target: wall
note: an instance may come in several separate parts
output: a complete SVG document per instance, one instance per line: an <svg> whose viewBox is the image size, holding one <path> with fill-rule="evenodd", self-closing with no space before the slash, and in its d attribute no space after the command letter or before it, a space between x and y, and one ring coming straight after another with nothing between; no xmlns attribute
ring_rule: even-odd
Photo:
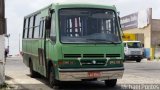
<svg viewBox="0 0 160 90"><path fill-rule="evenodd" d="M5 11L4 6L4 0L0 0L0 84L3 84L5 80L4 69L5 71L4 62L4 57L5 43L5 39L4 35L6 30L5 27L6 27L5 24L6 26L5 21L5 13L4 9Z"/></svg>
<svg viewBox="0 0 160 90"><path fill-rule="evenodd" d="M160 31L160 19L152 19L152 31Z"/></svg>
<svg viewBox="0 0 160 90"><path fill-rule="evenodd" d="M156 19L153 19L152 22L152 34L151 32L152 36L152 47L160 47L160 20Z"/></svg>
<svg viewBox="0 0 160 90"><path fill-rule="evenodd" d="M140 42L144 44L144 34L136 34L136 38L138 41L142 41Z"/></svg>
<svg viewBox="0 0 160 90"><path fill-rule="evenodd" d="M5 44L4 46L5 40L4 35L0 35L0 84L4 83L5 78L4 71L5 70L4 67L4 52L5 46L4 48Z"/></svg>
<svg viewBox="0 0 160 90"><path fill-rule="evenodd" d="M125 33L124 34L122 38L123 38L123 41L135 41L136 39L136 35L135 34Z"/></svg>

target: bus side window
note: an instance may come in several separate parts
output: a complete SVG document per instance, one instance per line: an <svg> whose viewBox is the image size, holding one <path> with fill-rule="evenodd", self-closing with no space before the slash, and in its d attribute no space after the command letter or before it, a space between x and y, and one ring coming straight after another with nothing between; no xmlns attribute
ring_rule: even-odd
<svg viewBox="0 0 160 90"><path fill-rule="evenodd" d="M33 37L33 25L34 17L32 17L34 16L30 17L29 22L29 28L28 37L31 38Z"/></svg>
<svg viewBox="0 0 160 90"><path fill-rule="evenodd" d="M51 25L50 37L52 41L56 41L56 31L55 27L56 29L55 24L55 13L53 13L52 16L52 22L51 23L52 27Z"/></svg>
<svg viewBox="0 0 160 90"><path fill-rule="evenodd" d="M35 38L39 38L39 32L40 28L39 30L40 26L40 16L39 15L41 14L38 14L34 16L34 22L33 33L34 31L33 36Z"/></svg>
<svg viewBox="0 0 160 90"><path fill-rule="evenodd" d="M23 28L23 38L25 38L25 32L26 30L25 29L26 19L24 19Z"/></svg>
<svg viewBox="0 0 160 90"><path fill-rule="evenodd" d="M27 38L28 30L28 19L27 17L24 21L24 27L23 34L23 38Z"/></svg>
<svg viewBox="0 0 160 90"><path fill-rule="evenodd" d="M40 38L44 38L44 31L45 33L44 26L45 28L44 24L44 20L41 20L40 23L40 30L39 34Z"/></svg>

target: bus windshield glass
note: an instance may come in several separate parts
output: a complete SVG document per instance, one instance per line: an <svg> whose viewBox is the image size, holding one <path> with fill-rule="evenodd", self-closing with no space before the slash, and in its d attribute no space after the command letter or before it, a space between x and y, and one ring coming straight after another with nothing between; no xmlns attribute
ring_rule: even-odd
<svg viewBox="0 0 160 90"><path fill-rule="evenodd" d="M120 34L118 26L118 21L115 13L113 10L101 9L62 9L59 11L59 15L60 23L59 21L60 27L60 39L62 43L120 43L121 41Z"/></svg>

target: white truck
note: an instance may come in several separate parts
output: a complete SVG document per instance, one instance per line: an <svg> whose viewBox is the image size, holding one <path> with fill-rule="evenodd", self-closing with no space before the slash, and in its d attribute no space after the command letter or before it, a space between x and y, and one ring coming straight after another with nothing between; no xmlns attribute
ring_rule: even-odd
<svg viewBox="0 0 160 90"><path fill-rule="evenodd" d="M141 62L141 58L142 60L144 56L144 49L142 43L139 41L124 41L124 52L125 60L135 60L137 62Z"/></svg>

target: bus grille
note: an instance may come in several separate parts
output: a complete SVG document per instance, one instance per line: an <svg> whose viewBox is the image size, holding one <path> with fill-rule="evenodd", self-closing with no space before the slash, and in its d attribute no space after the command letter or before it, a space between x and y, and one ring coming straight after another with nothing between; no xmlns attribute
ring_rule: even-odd
<svg viewBox="0 0 160 90"><path fill-rule="evenodd" d="M106 57L120 57L120 54L106 54Z"/></svg>
<svg viewBox="0 0 160 90"><path fill-rule="evenodd" d="M83 54L83 58L108 58L115 57L120 57L120 54L106 54L106 57L103 55L105 54ZM82 58L81 55L82 54L64 54L64 58Z"/></svg>
<svg viewBox="0 0 160 90"><path fill-rule="evenodd" d="M103 61L99 60L81 60L81 64L84 65L105 65L106 64L106 60Z"/></svg>
<svg viewBox="0 0 160 90"><path fill-rule="evenodd" d="M80 58L81 56L81 54L64 54L64 58Z"/></svg>
<svg viewBox="0 0 160 90"><path fill-rule="evenodd" d="M104 54L85 54L84 53L83 58L104 58Z"/></svg>

